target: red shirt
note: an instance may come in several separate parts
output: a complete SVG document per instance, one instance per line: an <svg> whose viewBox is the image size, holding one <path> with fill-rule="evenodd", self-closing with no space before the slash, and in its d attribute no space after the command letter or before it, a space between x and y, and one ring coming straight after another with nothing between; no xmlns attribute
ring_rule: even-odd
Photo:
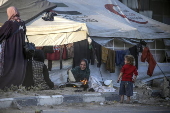
<svg viewBox="0 0 170 113"><path fill-rule="evenodd" d="M135 66L128 64L126 64L122 67L121 72L123 73L122 77L122 81L132 81L132 79L133 75L137 76L138 75L137 68Z"/></svg>

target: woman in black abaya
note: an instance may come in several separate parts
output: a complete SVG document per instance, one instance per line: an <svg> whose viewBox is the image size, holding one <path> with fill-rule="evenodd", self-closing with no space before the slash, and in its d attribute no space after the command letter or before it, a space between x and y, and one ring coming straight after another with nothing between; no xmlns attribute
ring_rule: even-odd
<svg viewBox="0 0 170 113"><path fill-rule="evenodd" d="M24 21L23 22L20 18L20 15L18 11L15 7L11 6L13 7L9 7L7 10L8 19L0 29L0 43L1 48L0 55L0 89L4 89L5 87L9 87L12 85L17 86L21 85L24 79L26 66L26 60L24 57L23 51L23 47L25 43L25 39L26 29Z"/></svg>

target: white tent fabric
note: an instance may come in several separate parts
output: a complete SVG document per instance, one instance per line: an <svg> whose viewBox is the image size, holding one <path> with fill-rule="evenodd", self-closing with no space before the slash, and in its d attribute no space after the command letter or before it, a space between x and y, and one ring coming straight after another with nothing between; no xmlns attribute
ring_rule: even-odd
<svg viewBox="0 0 170 113"><path fill-rule="evenodd" d="M6 2L9 0L0 0L0 6L1 6Z"/></svg>
<svg viewBox="0 0 170 113"><path fill-rule="evenodd" d="M44 46L57 45L61 45L75 42L83 40L87 38L88 31L86 25L87 24L76 22L59 17L60 16L54 17L54 21L44 21L39 15L39 17L35 19L27 24L26 23L27 29L27 33L29 41L34 43L37 46Z"/></svg>
<svg viewBox="0 0 170 113"><path fill-rule="evenodd" d="M66 0L57 0L57 2L63 3L67 5L69 7L58 7L54 9L57 11L77 11L83 14L79 15L73 15L63 14L62 17L68 19L73 20L79 22L85 22L87 25L89 31L89 35L91 36L110 37L121 37L128 38L147 39L166 38L170 38L170 26L159 22L144 16L132 10L117 0ZM56 2L56 0L48 0L51 2Z"/></svg>

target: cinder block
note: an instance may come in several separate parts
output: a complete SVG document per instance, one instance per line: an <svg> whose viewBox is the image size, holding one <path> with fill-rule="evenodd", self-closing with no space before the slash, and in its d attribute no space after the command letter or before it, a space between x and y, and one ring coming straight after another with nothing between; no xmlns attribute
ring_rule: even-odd
<svg viewBox="0 0 170 113"><path fill-rule="evenodd" d="M0 99L0 108L7 108L12 106L12 103L14 99L12 98L3 98L5 99Z"/></svg>
<svg viewBox="0 0 170 113"><path fill-rule="evenodd" d="M55 95L51 96L39 96L37 97L38 103L38 105L54 105L61 104L63 101L63 96L61 95Z"/></svg>
<svg viewBox="0 0 170 113"><path fill-rule="evenodd" d="M83 97L83 102L104 102L105 101L105 97L102 96L101 93L96 93L94 94L84 94Z"/></svg>
<svg viewBox="0 0 170 113"><path fill-rule="evenodd" d="M119 101L120 99L120 97L118 93L116 92L106 92L101 94L103 95L101 96L105 97L105 101Z"/></svg>
<svg viewBox="0 0 170 113"><path fill-rule="evenodd" d="M83 98L82 95L64 95L64 97L63 102L68 103L78 103L83 102Z"/></svg>
<svg viewBox="0 0 170 113"><path fill-rule="evenodd" d="M25 97L23 98L14 98L15 101L21 106L37 106L37 102L38 104L37 99L36 97Z"/></svg>

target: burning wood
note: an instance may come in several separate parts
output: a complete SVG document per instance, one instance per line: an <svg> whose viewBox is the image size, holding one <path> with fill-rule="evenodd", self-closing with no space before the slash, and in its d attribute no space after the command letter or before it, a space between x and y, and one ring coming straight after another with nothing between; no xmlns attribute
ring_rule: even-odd
<svg viewBox="0 0 170 113"><path fill-rule="evenodd" d="M74 85L72 86L75 88L78 86Z"/></svg>
<svg viewBox="0 0 170 113"><path fill-rule="evenodd" d="M88 81L86 80L88 79L83 79L85 80L80 80L80 83L81 81L83 85L86 85Z"/></svg>

